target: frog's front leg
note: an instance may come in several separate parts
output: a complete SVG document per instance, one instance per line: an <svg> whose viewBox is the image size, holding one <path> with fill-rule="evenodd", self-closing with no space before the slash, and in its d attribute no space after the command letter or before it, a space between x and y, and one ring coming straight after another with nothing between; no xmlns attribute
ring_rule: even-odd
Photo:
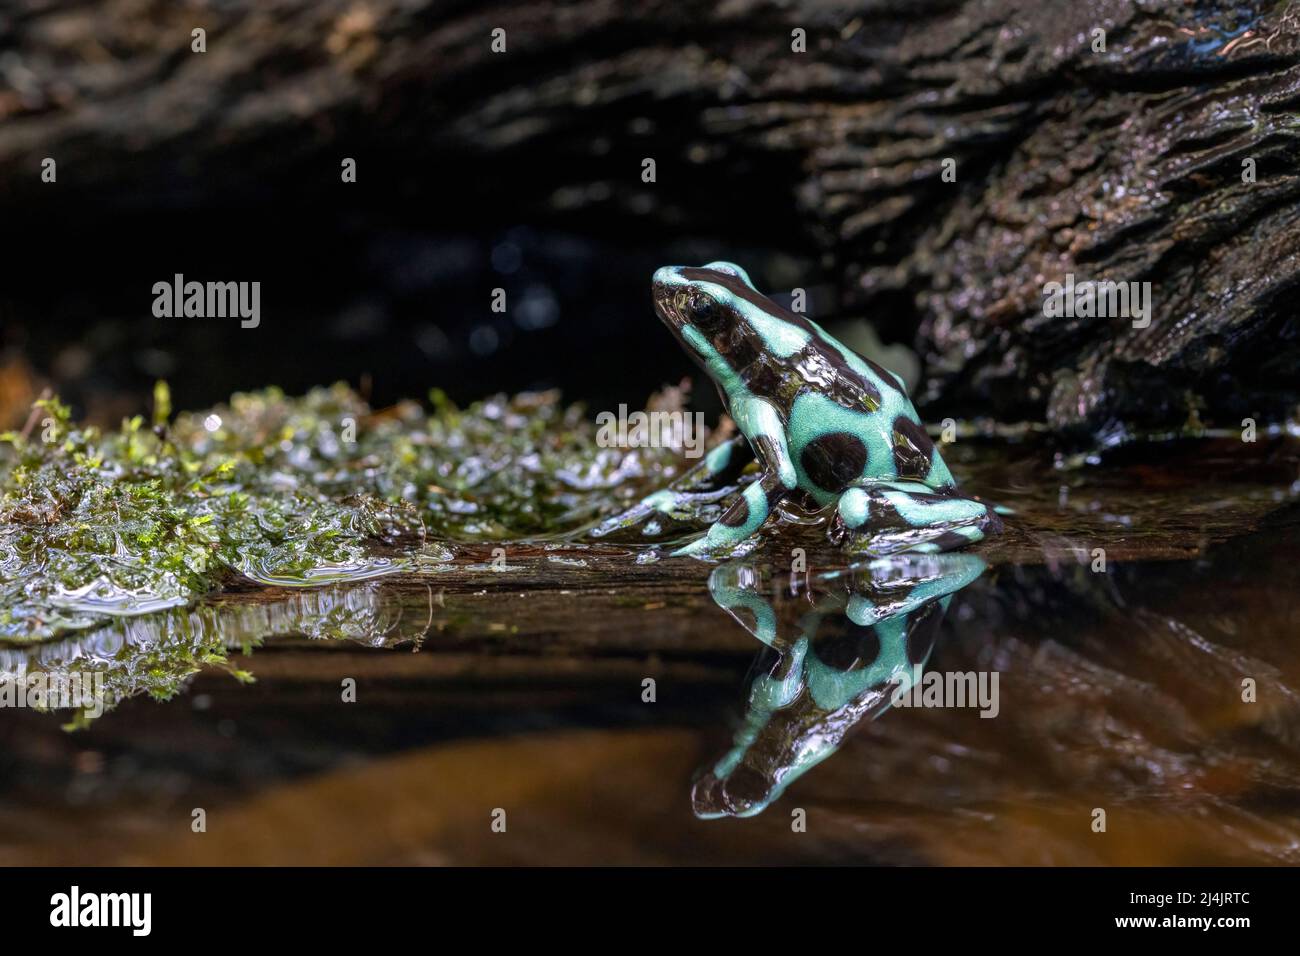
<svg viewBox="0 0 1300 956"><path fill-rule="evenodd" d="M1001 520L990 506L981 501L938 490L921 482L899 480L861 483L844 491L839 499L831 536L838 540L846 531L859 532L864 551L875 554L915 551L935 552L952 550L980 541L988 534L1001 530Z"/></svg>
<svg viewBox="0 0 1300 956"><path fill-rule="evenodd" d="M710 526L706 534L687 545L673 552L672 556L701 555L733 548L754 534L768 518L772 509L789 491L782 483L778 475L768 474L748 485L717 522Z"/></svg>
<svg viewBox="0 0 1300 956"><path fill-rule="evenodd" d="M666 488L653 493L623 512L605 519L588 533L593 537L603 537L615 531L631 528L657 515L689 514L701 502L708 503L715 499L719 489L735 482L743 470L755 457L744 434L738 434L712 448L698 463L678 477Z"/></svg>
<svg viewBox="0 0 1300 956"><path fill-rule="evenodd" d="M673 556L697 556L732 548L749 538L765 523L775 505L795 488L797 480L784 432L784 424L774 406L761 399L753 398L743 402L733 402L733 415L743 434L748 435L763 471L761 478L746 487L741 495L708 530L704 536L673 552Z"/></svg>

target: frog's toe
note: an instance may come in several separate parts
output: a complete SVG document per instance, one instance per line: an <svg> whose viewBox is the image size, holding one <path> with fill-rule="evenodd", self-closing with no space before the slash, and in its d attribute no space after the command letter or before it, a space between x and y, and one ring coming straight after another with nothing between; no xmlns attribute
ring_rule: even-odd
<svg viewBox="0 0 1300 956"><path fill-rule="evenodd" d="M666 490L653 493L626 510L602 521L588 532L593 537L603 537L615 532L635 527L656 516L670 514L678 502L679 495Z"/></svg>
<svg viewBox="0 0 1300 956"><path fill-rule="evenodd" d="M855 530L864 526L869 518L870 508L870 496L867 491L859 487L853 487L844 491L837 504L836 517L844 528Z"/></svg>
<svg viewBox="0 0 1300 956"><path fill-rule="evenodd" d="M705 534L684 546L675 550L670 553L670 557L681 557L685 556L696 557L707 556L712 551L709 539L709 535Z"/></svg>

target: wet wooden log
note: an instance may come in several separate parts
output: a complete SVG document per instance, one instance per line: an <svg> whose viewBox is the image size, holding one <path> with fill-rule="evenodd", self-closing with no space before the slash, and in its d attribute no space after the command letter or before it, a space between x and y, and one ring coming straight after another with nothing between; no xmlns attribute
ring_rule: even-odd
<svg viewBox="0 0 1300 956"><path fill-rule="evenodd" d="M560 6L527 0L449 5L417 0L237 0L208 8L53 0L0 14L9 40L0 62L0 202L12 216L85 212L86 195L113 195L92 217L135 208L191 210L274 197L302 205L323 202L345 154L382 159L384 190L431 210L454 204L489 220L525 210L544 222L613 222L637 236L700 235L824 258L838 290L821 311L871 319L893 338L914 337L927 359L931 409L982 410L1097 436L1127 426L1168 426L1201 419L1235 426L1244 415L1278 419L1296 404L1300 334L1287 298L1300 275L1300 149L1292 116L1300 93L1300 11L1295 4L1000 0L990 2L677 4L638 0ZM1152 284L1151 324L1137 329L1129 317L1044 318L1043 286L1066 277ZM47 156L68 172L54 201L38 175ZM657 182L640 180L644 157L657 160ZM192 30L206 30L206 53L192 53ZM492 50L495 29L504 30L505 53Z"/></svg>

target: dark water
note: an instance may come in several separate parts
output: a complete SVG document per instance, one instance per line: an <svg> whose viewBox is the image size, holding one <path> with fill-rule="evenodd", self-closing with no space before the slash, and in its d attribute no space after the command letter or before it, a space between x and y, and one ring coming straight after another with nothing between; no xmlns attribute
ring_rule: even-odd
<svg viewBox="0 0 1300 956"><path fill-rule="evenodd" d="M820 528L797 529L726 566L674 559L638 564L635 546L510 545L505 569L493 570L488 549L464 549L436 571L320 589L233 588L195 607L127 619L48 644L0 648L0 671L8 675L104 673L113 708L81 730L63 730L73 712L0 711L0 863L744 863L777 862L994 863L1271 863L1300 861L1300 521L1296 445L1280 438L1253 445L1208 441L1167 445L1081 469L1059 470L1037 448L964 443L954 465L966 487L1015 508L1004 534L965 554L854 562L820 543ZM900 707L886 681L903 675L923 690ZM192 831L200 809L207 832Z"/></svg>

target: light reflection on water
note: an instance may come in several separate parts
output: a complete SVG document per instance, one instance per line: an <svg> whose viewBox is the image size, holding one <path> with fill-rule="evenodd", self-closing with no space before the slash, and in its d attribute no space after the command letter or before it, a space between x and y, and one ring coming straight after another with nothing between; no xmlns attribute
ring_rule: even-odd
<svg viewBox="0 0 1300 956"><path fill-rule="evenodd" d="M126 699L146 693L158 699L171 699L205 666L224 667L231 651L249 653L270 637L300 635L315 640L346 640L377 648L422 639L430 618L409 613L405 604L386 599L380 589L372 585L297 590L275 600L255 603L231 601L174 609L146 616L116 617L107 624L63 639L24 646L0 647L0 681L19 681L40 673L48 684L72 683L73 679L96 673L104 675L105 709L111 709Z"/></svg>

